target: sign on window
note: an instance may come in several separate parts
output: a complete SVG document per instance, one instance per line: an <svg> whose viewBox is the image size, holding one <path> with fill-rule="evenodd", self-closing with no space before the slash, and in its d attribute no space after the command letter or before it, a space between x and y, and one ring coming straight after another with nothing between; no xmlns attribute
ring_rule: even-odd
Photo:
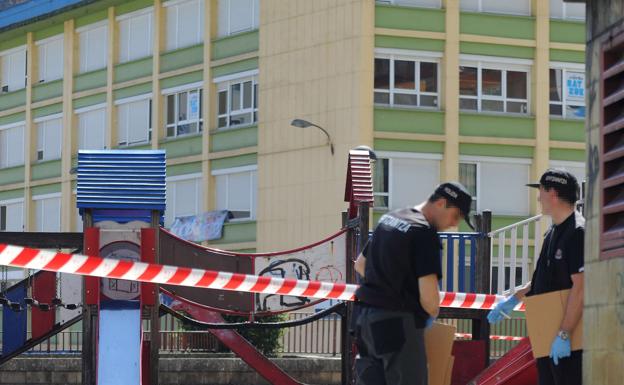
<svg viewBox="0 0 624 385"><path fill-rule="evenodd" d="M188 106L188 119L191 120L198 120L199 118L199 111L200 107L199 98L199 93L197 92L191 92L193 93L189 93Z"/></svg>
<svg viewBox="0 0 624 385"><path fill-rule="evenodd" d="M567 102L584 102L584 89L585 77L584 73L576 72L567 72L565 81L567 94L566 94Z"/></svg>

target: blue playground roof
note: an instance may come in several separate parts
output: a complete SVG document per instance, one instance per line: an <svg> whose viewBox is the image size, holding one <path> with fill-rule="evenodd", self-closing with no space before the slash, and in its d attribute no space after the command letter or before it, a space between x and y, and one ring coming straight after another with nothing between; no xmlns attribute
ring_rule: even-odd
<svg viewBox="0 0 624 385"><path fill-rule="evenodd" d="M83 5L94 2L96 0L31 0L13 6L5 10L0 12L0 31L5 29L14 28L24 24L57 14L80 5Z"/></svg>

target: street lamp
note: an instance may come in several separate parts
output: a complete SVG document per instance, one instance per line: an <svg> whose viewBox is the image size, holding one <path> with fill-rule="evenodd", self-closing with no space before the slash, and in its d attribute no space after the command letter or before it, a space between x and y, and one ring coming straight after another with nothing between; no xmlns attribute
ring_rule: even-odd
<svg viewBox="0 0 624 385"><path fill-rule="evenodd" d="M328 144L330 145L331 154L334 155L334 147L333 143L329 134L325 129L320 126L305 120L301 119L294 119L291 123L291 125L295 127L303 128L312 127L310 126L316 127L322 131L326 135L328 140Z"/></svg>

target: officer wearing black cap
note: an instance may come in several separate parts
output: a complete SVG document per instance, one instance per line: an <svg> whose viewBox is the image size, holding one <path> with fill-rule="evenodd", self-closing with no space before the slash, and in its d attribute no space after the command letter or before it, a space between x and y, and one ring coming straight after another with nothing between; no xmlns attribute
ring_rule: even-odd
<svg viewBox="0 0 624 385"><path fill-rule="evenodd" d="M443 183L437 187L428 200L417 206L396 210L382 216L360 260L364 261L363 282L356 294L361 310L357 320L356 333L359 354L356 360L357 385L428 385L427 364L424 342L424 329L432 324L439 311L439 300L438 281L442 276L440 257L441 244L437 232L457 225L462 216L472 229L469 214L472 199L465 187L458 183Z"/></svg>
<svg viewBox="0 0 624 385"><path fill-rule="evenodd" d="M570 293L560 330L551 345L550 356L537 359L539 385L582 385L582 350L571 351L570 336L582 316L583 301L584 241L584 219L580 213L575 210L575 204L578 199L579 184L573 175L563 170L549 169L542 176L539 182L527 185L539 189L539 200L544 214L552 217L553 225L546 233L536 268L530 283L503 302L497 305L488 316L490 323L499 322L506 315L526 296L541 294L549 292L570 289Z"/></svg>

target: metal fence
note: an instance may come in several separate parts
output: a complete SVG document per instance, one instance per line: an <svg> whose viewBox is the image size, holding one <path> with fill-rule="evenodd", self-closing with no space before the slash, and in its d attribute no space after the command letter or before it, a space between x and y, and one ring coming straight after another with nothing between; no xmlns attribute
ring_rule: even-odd
<svg viewBox="0 0 624 385"><path fill-rule="evenodd" d="M481 234L477 233L462 233L444 232L439 234L443 247L441 254L441 261L443 273L443 277L440 286L442 290L450 292L475 292L476 285L475 278L476 257L477 249L477 240Z"/></svg>

